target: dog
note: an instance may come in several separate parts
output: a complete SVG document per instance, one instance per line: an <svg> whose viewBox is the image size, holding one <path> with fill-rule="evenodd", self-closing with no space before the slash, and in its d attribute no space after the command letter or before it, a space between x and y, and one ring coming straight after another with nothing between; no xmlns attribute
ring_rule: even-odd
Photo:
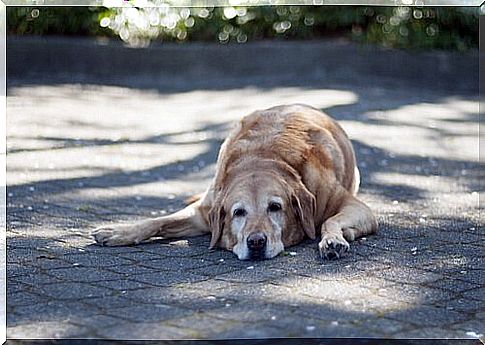
<svg viewBox="0 0 485 345"><path fill-rule="evenodd" d="M120 246L137 244L152 237L170 238L196 236L211 233L210 248L220 247L231 251L241 260L272 259L286 248L298 244L305 238L315 239L320 236L318 247L322 259L333 259L341 257L349 250L349 242L377 231L378 223L370 208L356 197L360 182L360 176L351 142L344 131L336 121L319 110L303 104L278 106L254 112L242 119L226 138L219 151L215 175L210 185L200 198L183 209L171 215L145 220L132 224L108 225L94 230L92 234L98 244L108 246Z"/></svg>

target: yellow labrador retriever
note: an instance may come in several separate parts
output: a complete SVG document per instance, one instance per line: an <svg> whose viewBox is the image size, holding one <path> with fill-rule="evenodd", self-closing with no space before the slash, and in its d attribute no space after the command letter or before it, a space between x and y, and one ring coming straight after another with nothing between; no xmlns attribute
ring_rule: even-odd
<svg viewBox="0 0 485 345"><path fill-rule="evenodd" d="M306 237L313 239L320 235L319 249L322 257L328 259L341 257L349 248L349 242L359 237L376 232L378 225L376 219L368 206L356 198L360 179L351 142L343 130L333 119L316 109L303 105L283 105L255 112L245 117L229 135L220 149L215 176L206 192L195 202L174 214L127 225L109 225L94 230L93 235L98 244L109 246L133 245L155 236L167 238L194 236L211 233L210 249L217 246L233 251L240 260L273 258L287 247L297 244Z"/></svg>

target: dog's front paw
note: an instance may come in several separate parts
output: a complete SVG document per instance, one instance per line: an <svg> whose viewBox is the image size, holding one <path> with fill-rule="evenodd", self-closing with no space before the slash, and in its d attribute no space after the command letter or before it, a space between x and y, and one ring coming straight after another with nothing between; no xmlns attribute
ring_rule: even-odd
<svg viewBox="0 0 485 345"><path fill-rule="evenodd" d="M333 259L337 259L343 256L348 251L350 247L348 242L344 238L340 236L327 235L322 238L319 244L319 249L322 259L326 259L330 260Z"/></svg>
<svg viewBox="0 0 485 345"><path fill-rule="evenodd" d="M133 229L128 225L116 225L112 226L104 226L96 229L91 232L91 235L99 245L104 246L122 246L127 245L136 244L137 242L133 235Z"/></svg>

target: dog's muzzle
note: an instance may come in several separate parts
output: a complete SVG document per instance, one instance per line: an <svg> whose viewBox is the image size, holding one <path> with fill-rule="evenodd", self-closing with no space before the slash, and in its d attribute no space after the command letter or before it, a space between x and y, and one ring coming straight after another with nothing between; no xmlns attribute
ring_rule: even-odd
<svg viewBox="0 0 485 345"><path fill-rule="evenodd" d="M249 257L254 260L256 260L265 259L265 255L266 249L267 239L266 235L260 232L256 233L254 233L249 235L247 239L247 246L249 250Z"/></svg>

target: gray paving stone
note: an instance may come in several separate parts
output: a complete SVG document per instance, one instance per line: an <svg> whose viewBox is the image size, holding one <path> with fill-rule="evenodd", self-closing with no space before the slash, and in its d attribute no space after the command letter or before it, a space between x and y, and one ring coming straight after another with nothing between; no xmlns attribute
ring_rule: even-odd
<svg viewBox="0 0 485 345"><path fill-rule="evenodd" d="M407 283L409 282L415 284L428 283L443 279L443 276L438 273L431 272L425 271L418 269L412 269L405 267L400 267L399 269L393 268L386 270L382 270L375 273L376 277L383 279L387 279L399 283Z"/></svg>
<svg viewBox="0 0 485 345"><path fill-rule="evenodd" d="M165 257L167 258L145 261L144 260L141 264L146 267L152 268L157 270L170 271L179 271L181 270L186 271L208 266L214 263L206 259L197 258Z"/></svg>
<svg viewBox="0 0 485 345"><path fill-rule="evenodd" d="M190 329L198 332L198 336L201 338L206 338L208 339L216 337L218 333L230 331L233 327L237 326L237 322L229 320L224 320L212 317L203 313L198 312L191 315L180 318L170 320L166 322L166 324L180 329Z"/></svg>
<svg viewBox="0 0 485 345"><path fill-rule="evenodd" d="M140 289L152 287L150 286L152 285L148 284L134 281L130 280L127 278L119 280L101 281L97 282L97 285L101 286L121 292L123 291Z"/></svg>
<svg viewBox="0 0 485 345"><path fill-rule="evenodd" d="M123 295L134 303L150 305L151 304L163 304L177 306L184 309L201 310L208 310L223 307L228 303L233 303L233 299L220 291L193 289L190 284L188 287L180 287L170 290L154 287L147 289L141 289L132 291L128 291Z"/></svg>
<svg viewBox="0 0 485 345"><path fill-rule="evenodd" d="M120 293L115 293L109 296L95 297L88 298L83 300L84 303L88 305L93 306L103 311L114 309L121 308L131 307L137 304L131 299L126 298L126 292L118 292Z"/></svg>
<svg viewBox="0 0 485 345"><path fill-rule="evenodd" d="M97 332L101 328L100 325L102 325L102 328L112 327L116 327L118 325L122 324L127 321L118 317L111 316L99 314L100 315L91 315L87 318L79 319L75 319L76 323L81 325L92 331ZM86 332L86 336L90 334L90 332Z"/></svg>
<svg viewBox="0 0 485 345"><path fill-rule="evenodd" d="M161 271L149 267L143 266L139 264L129 264L131 265L110 266L106 268L106 270L125 277L133 277L137 275L145 274L150 273L161 273Z"/></svg>
<svg viewBox="0 0 485 345"><path fill-rule="evenodd" d="M455 293L460 293L469 290L474 289L479 287L479 285L472 283L456 279L453 277L445 277L444 279L440 280L427 284L428 286L441 289Z"/></svg>
<svg viewBox="0 0 485 345"><path fill-rule="evenodd" d="M401 284L388 285L385 289L380 289L376 292L382 296L410 303L415 303L417 302L425 304L434 304L439 301L448 300L452 300L457 295L452 291L450 291L428 287L421 285Z"/></svg>
<svg viewBox="0 0 485 345"><path fill-rule="evenodd" d="M245 269L242 269L227 273L217 275L216 280L222 280L230 282L247 283L256 283L274 280L285 276L285 273L280 270L273 270L269 271L256 265L258 264L248 263Z"/></svg>
<svg viewBox="0 0 485 345"><path fill-rule="evenodd" d="M92 308L88 305L74 301L63 301L57 300L43 301L39 299L37 303L33 304L15 307L15 316L7 318L9 325L21 325L29 322L29 315L36 315L35 322L45 322L54 320L65 321L71 321L75 323L75 320L80 319L88 318L97 313L97 309Z"/></svg>
<svg viewBox="0 0 485 345"><path fill-rule="evenodd" d="M39 272L35 272L32 274L17 276L16 276L11 280L28 285L35 288L36 287L42 284L48 284L59 283L63 282L63 280L49 274L45 273L45 271Z"/></svg>
<svg viewBox="0 0 485 345"><path fill-rule="evenodd" d="M197 339L201 337L198 332L190 329L174 327L166 324L167 323L134 323L126 321L115 325L98 330L98 333L101 339L126 340L131 340L135 339L140 340L152 340L154 339L161 340Z"/></svg>
<svg viewBox="0 0 485 345"><path fill-rule="evenodd" d="M386 315L386 317L407 322L419 326L425 324L429 327L447 326L464 320L467 317L461 313L438 306L429 306L421 305L414 308L407 310L393 312Z"/></svg>
<svg viewBox="0 0 485 345"><path fill-rule="evenodd" d="M474 332L477 334L484 334L484 328L483 323L476 318L474 317L459 323L450 326L451 329L463 332L464 333Z"/></svg>
<svg viewBox="0 0 485 345"><path fill-rule="evenodd" d="M80 254L67 254L62 258L67 261L72 265L78 265L86 267L102 268L114 266L123 266L130 265L133 261L123 258L118 255L102 254L91 255L90 253L84 253Z"/></svg>
<svg viewBox="0 0 485 345"><path fill-rule="evenodd" d="M10 339L20 339L37 338L41 333L46 338L83 338L88 333L88 329L84 327L56 320L52 321L36 322L23 325L13 326L9 327L7 331L7 337Z"/></svg>
<svg viewBox="0 0 485 345"><path fill-rule="evenodd" d="M115 280L119 279L123 276L117 273L106 271L108 270L101 270L94 268L88 267L74 266L74 267L51 270L49 274L57 278L61 279L65 281L82 282L88 283L92 282L96 282L104 280Z"/></svg>
<svg viewBox="0 0 485 345"><path fill-rule="evenodd" d="M219 276L223 274L234 272L239 270L242 268L235 267L232 265L228 265L223 263L219 263L217 264L213 264L209 266L202 267L193 269L191 271L192 273L206 276L214 278Z"/></svg>
<svg viewBox="0 0 485 345"><path fill-rule="evenodd" d="M445 329L438 327L426 327L404 332L394 333L393 337L401 339L405 337L408 338L423 338L430 339L430 338L434 339L439 338L460 339L467 338L466 333L450 329Z"/></svg>
<svg viewBox="0 0 485 345"><path fill-rule="evenodd" d="M144 59L167 48L145 50L138 70L126 77L116 72L109 84L86 71L78 75L43 74L34 80L9 74L7 105L7 208L7 333L9 337L69 337L125 339L203 339L277 337L467 337L466 332L480 332L483 274L483 243L477 206L481 172L476 160L477 94L465 79L466 91L455 91L453 84L433 75L433 87L417 84L401 73L399 78L349 72L352 64L322 79L310 63L292 76L264 72L256 77L249 75L229 80L224 74L201 79L184 70L165 81L141 77ZM232 124L242 115L274 103L309 102L337 118L353 140L362 181L359 197L370 206L380 221L379 234L352 243L349 254L337 261L322 261L318 254L316 239L291 247L275 259L255 262L238 260L233 253L222 250L209 251L210 235L184 239L154 239L137 246L105 247L94 245L88 231L104 224L126 223L170 213L183 207L185 197L204 191L214 172L218 149ZM322 49L326 56L341 48L330 42ZM33 41L25 47L46 47L50 40ZM85 43L95 56L101 47ZM285 55L295 51L295 43L288 43ZM253 55L250 59L266 61L267 56ZM192 47L170 47L193 52ZM461 81L462 73L448 77ZM325 60L317 68L327 71Z"/></svg>
<svg viewBox="0 0 485 345"><path fill-rule="evenodd" d="M204 276L188 273L182 275L178 273L170 272L164 272L149 273L145 273L141 274L131 277L132 280L157 286L165 287L172 286L183 283L187 283L200 281L208 279Z"/></svg>
<svg viewBox="0 0 485 345"><path fill-rule="evenodd" d="M25 291L18 291L13 293L9 293L9 298L6 304L17 307L21 306L30 305L37 303L39 299L39 296L28 292L24 290Z"/></svg>
<svg viewBox="0 0 485 345"><path fill-rule="evenodd" d="M105 313L110 316L114 316L140 323L149 322L156 322L169 320L180 317L189 313L187 310L163 304L153 303L155 304L136 305L132 305L122 308L118 308L111 310L107 310Z"/></svg>
<svg viewBox="0 0 485 345"><path fill-rule="evenodd" d="M67 283L60 283L43 285L38 287L37 291L42 294L48 297L59 299L80 299L96 297L102 297L111 295L112 291L106 288L98 286L91 285L86 283L78 283L71 282Z"/></svg>
<svg viewBox="0 0 485 345"><path fill-rule="evenodd" d="M482 286L482 288L479 288L467 291L462 294L464 298L469 300L471 299L483 302L485 298L485 290Z"/></svg>
<svg viewBox="0 0 485 345"><path fill-rule="evenodd" d="M466 315L480 309L480 302L476 300L472 299L468 299L458 296L452 299L447 299L439 302L439 304L449 310L454 310L462 313Z"/></svg>

